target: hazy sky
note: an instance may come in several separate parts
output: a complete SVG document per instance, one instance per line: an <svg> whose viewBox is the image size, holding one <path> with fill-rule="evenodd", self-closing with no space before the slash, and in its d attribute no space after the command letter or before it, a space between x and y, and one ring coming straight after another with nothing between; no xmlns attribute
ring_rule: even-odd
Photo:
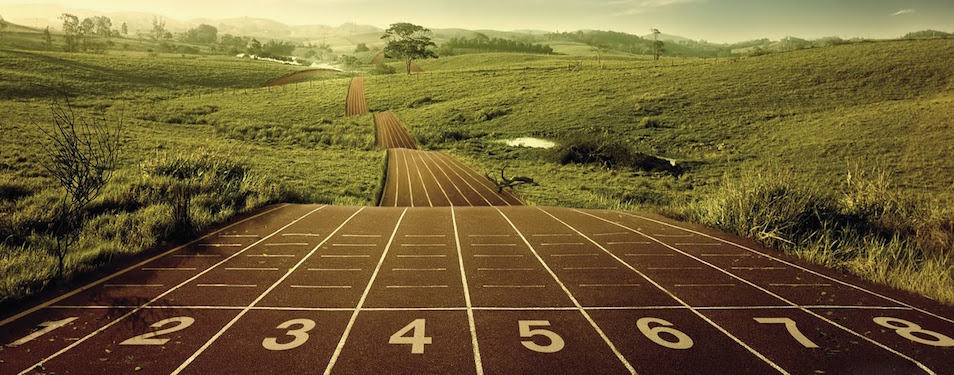
<svg viewBox="0 0 954 375"><path fill-rule="evenodd" d="M594 29L623 31L643 35L653 26L665 33L718 42L739 41L762 37L777 39L785 36L816 37L834 35L844 37L896 37L908 32L931 28L954 32L954 0L429 0L104 0L34 1L0 0L0 15L4 15L4 8L17 4L54 4L72 8L114 12L136 11L158 13L173 19L253 17L268 18L290 24L321 24L336 25L349 22L385 27L392 22L407 21L437 28L495 29L500 30L533 29L559 31Z"/></svg>

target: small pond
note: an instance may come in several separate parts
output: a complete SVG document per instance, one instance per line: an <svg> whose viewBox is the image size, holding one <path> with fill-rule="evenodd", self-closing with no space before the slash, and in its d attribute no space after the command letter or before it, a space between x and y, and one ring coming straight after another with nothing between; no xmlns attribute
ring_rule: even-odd
<svg viewBox="0 0 954 375"><path fill-rule="evenodd" d="M542 139L530 137L522 137L513 139L500 141L510 146L515 147L519 147L542 148L547 149L555 147L557 145L554 142Z"/></svg>

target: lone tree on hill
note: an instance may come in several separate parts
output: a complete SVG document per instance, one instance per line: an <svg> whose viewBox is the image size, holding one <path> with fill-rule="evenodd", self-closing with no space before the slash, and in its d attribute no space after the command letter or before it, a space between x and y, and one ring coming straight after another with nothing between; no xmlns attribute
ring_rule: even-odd
<svg viewBox="0 0 954 375"><path fill-rule="evenodd" d="M0 41L2 41L5 30L8 26L6 22L3 18L4 17L0 16Z"/></svg>
<svg viewBox="0 0 954 375"><path fill-rule="evenodd" d="M652 28L651 31L653 35L653 51L654 61L658 61L662 53L664 52L663 47L664 43L658 39L658 35L661 34L659 30Z"/></svg>
<svg viewBox="0 0 954 375"><path fill-rule="evenodd" d="M386 56L394 58L402 58L405 62L407 74L411 75L411 66L414 59L424 59L432 57L437 58L437 55L428 47L436 47L436 44L432 42L430 37L431 31L427 28L409 23L396 23L391 25L385 32L381 39L386 40L387 44L384 49Z"/></svg>
<svg viewBox="0 0 954 375"><path fill-rule="evenodd" d="M599 67L602 68L604 67L602 61L602 59L605 54L610 48L608 44L595 38L586 39L586 44L596 53Z"/></svg>
<svg viewBox="0 0 954 375"><path fill-rule="evenodd" d="M152 25L151 36L153 39L158 41L163 39L167 32L165 28L166 23L164 19L160 17L154 17L152 21Z"/></svg>

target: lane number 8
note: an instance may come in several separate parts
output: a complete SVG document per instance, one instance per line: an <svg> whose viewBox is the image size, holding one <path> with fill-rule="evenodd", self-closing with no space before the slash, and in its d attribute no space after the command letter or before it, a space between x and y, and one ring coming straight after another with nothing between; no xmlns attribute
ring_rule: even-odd
<svg viewBox="0 0 954 375"><path fill-rule="evenodd" d="M876 317L872 320L877 324L887 328L895 330L898 335L909 340L922 344L940 347L954 347L954 339L943 334L924 329L916 323L910 322L902 319L889 317ZM931 337L929 339L921 337L914 334Z"/></svg>

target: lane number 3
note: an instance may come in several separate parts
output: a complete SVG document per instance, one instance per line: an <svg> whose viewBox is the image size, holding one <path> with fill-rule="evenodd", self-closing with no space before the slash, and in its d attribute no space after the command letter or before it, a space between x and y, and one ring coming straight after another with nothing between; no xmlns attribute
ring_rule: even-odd
<svg viewBox="0 0 954 375"><path fill-rule="evenodd" d="M286 343L279 343L278 338L270 337L263 339L262 346L266 349L274 351L281 351L293 349L298 347L305 343L309 338L308 332L315 328L316 324L313 320L307 319L294 319L285 322L277 326L278 329L288 329L286 335L294 337L291 341ZM291 327L300 326L292 330Z"/></svg>

